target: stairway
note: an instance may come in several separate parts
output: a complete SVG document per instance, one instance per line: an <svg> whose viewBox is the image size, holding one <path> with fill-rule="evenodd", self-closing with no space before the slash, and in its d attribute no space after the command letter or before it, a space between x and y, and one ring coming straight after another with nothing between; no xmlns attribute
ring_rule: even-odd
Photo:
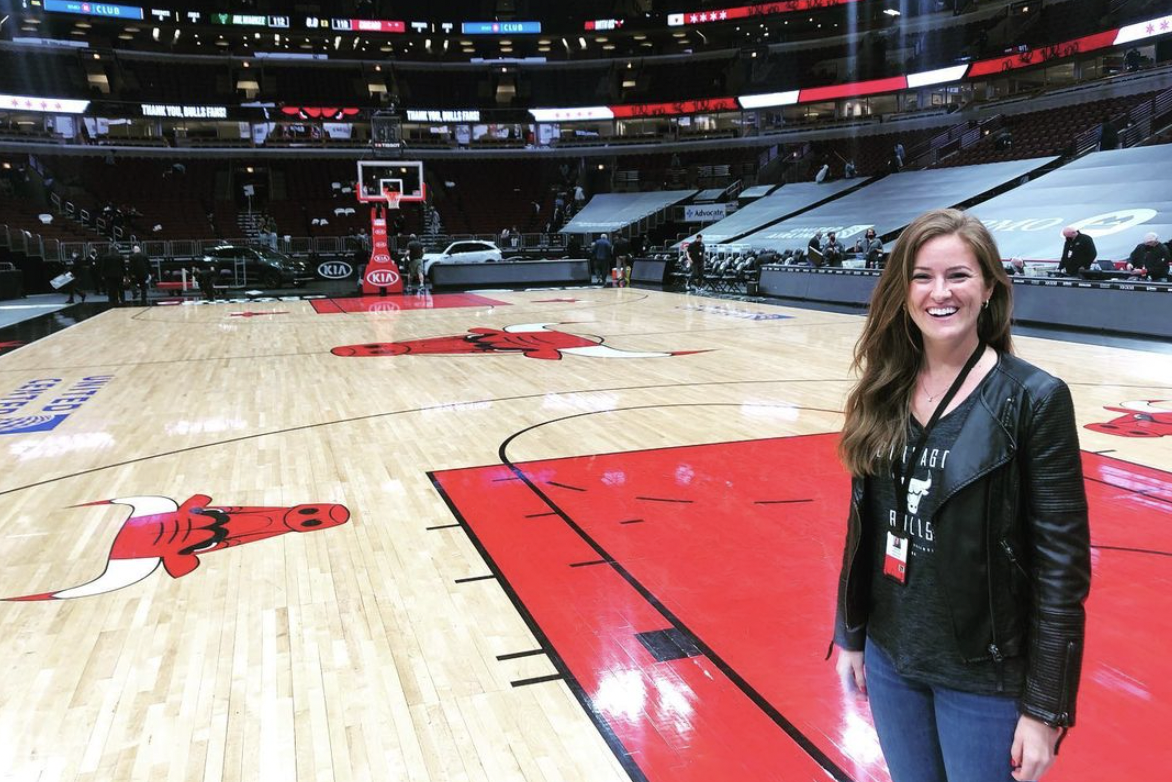
<svg viewBox="0 0 1172 782"><path fill-rule="evenodd" d="M267 220L267 215L257 212L250 213L237 213L236 222L240 229L241 235L252 241L257 241L263 221Z"/></svg>

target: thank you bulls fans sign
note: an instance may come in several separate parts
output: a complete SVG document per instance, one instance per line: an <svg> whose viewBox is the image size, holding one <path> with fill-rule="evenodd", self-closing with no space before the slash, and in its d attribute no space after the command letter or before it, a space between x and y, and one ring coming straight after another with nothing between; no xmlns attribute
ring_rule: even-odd
<svg viewBox="0 0 1172 782"><path fill-rule="evenodd" d="M362 290L364 295L376 295L383 291L391 293L402 293L403 286L398 267L391 255L389 247L386 216L378 216L376 209L372 218L372 247L371 256L364 273Z"/></svg>

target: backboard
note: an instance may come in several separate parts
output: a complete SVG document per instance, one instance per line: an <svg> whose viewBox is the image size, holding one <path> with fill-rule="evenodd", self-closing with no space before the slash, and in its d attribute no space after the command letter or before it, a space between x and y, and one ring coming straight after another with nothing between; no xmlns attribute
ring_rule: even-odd
<svg viewBox="0 0 1172 782"><path fill-rule="evenodd" d="M385 191L390 190L401 194L401 202L417 202L424 201L426 197L423 163L419 161L357 161L357 185L356 194L359 201L365 203L386 203Z"/></svg>

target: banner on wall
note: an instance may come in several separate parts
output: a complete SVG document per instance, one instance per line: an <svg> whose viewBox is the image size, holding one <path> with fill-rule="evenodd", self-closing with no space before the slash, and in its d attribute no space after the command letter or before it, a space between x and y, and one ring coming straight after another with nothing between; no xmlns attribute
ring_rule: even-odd
<svg viewBox="0 0 1172 782"><path fill-rule="evenodd" d="M728 205L723 203L714 203L710 204L693 204L684 206L684 222L712 222L723 219L727 216L727 209Z"/></svg>

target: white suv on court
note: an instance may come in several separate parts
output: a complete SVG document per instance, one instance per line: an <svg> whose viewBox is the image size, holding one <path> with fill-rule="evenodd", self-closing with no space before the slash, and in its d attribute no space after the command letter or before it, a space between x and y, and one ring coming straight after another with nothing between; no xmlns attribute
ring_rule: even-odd
<svg viewBox="0 0 1172 782"><path fill-rule="evenodd" d="M425 253L423 257L423 273L427 276L433 264L453 264L499 262L503 259L501 251L496 245L490 242L474 240L455 241L440 253Z"/></svg>

